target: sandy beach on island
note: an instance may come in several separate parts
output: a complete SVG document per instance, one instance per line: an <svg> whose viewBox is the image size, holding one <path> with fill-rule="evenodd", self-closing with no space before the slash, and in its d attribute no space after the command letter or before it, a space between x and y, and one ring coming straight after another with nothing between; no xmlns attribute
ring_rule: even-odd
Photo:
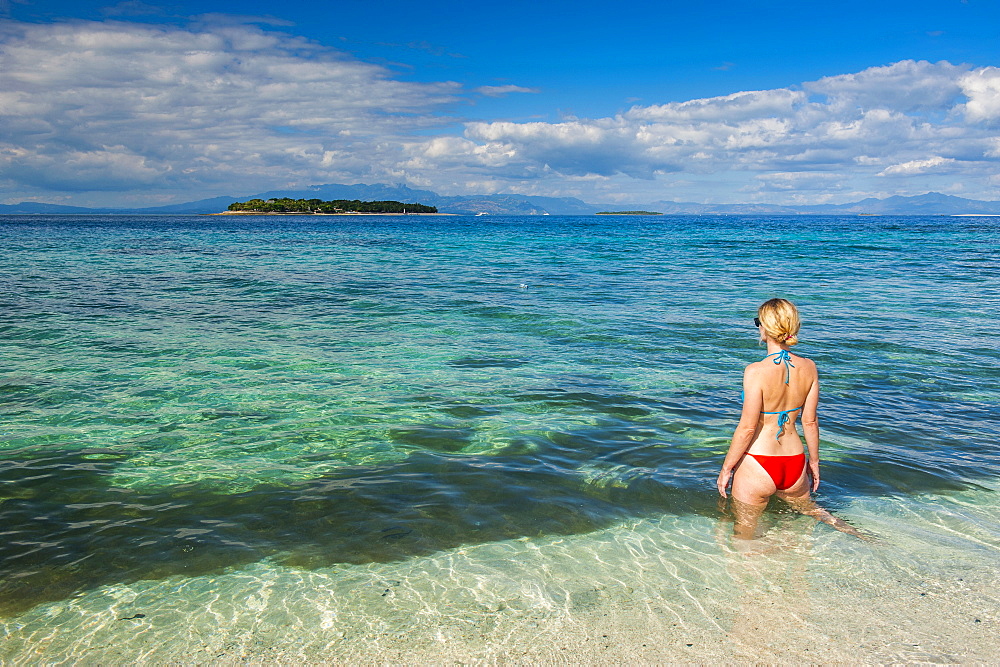
<svg viewBox="0 0 1000 667"><path fill-rule="evenodd" d="M382 213L360 212L322 213L286 212L233 211L223 211L215 213L205 214L204 215L220 216L233 215L266 216L402 216L454 216L459 214L447 213Z"/></svg>

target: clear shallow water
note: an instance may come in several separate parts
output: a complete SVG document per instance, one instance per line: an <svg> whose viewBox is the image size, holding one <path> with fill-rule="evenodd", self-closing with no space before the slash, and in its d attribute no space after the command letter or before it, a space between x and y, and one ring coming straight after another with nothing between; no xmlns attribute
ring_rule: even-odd
<svg viewBox="0 0 1000 667"><path fill-rule="evenodd" d="M773 511L778 552L800 553L779 535L807 541L809 561L900 571L973 553L995 573L999 540L995 492L1000 463L999 225L993 219L917 218L366 218L350 219L0 217L3 364L0 368L0 614L12 619L8 633L68 626L52 611L78 598L104 633L120 626L104 597L139 586L183 606L224 591L244 601L240 586L283 577L282 610L321 576L336 589L343 573L388 568L407 586L406 568L440 561L464 549L508 549L521 561L541 549L538 595L556 605L579 580L570 561L643 587L687 589L700 575L705 603L731 609L731 546L719 539L714 480L736 417L742 366L761 356L750 321L759 302L779 294L798 302L806 320L798 352L817 360L824 378L822 503L861 527L881 533L892 547L845 547L841 535ZM593 556L603 539L617 545L617 561L636 557L627 537L646 524L660 564L695 558L705 575L668 568L666 580ZM442 583L442 600L467 597L478 570L495 586L500 579L485 560L466 565L452 587ZM926 577L946 587L952 572L943 566ZM668 541L692 535L683 548Z"/></svg>

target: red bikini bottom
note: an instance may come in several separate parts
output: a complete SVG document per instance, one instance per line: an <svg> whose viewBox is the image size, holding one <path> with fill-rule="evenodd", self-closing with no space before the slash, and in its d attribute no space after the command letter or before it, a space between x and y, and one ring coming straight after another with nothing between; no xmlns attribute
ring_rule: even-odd
<svg viewBox="0 0 1000 667"><path fill-rule="evenodd" d="M805 452L794 455L762 455L746 454L756 460L771 478L778 490L784 490L793 486L800 478L805 468L806 462Z"/></svg>

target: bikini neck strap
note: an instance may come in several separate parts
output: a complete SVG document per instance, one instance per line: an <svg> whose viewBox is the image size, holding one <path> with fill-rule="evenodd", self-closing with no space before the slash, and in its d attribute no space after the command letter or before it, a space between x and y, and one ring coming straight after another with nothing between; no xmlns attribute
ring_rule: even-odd
<svg viewBox="0 0 1000 667"><path fill-rule="evenodd" d="M791 356L788 350L782 349L780 351L766 355L763 359L767 359L771 357L775 357L773 362L775 365L784 364L786 369L786 377L785 384L788 384L790 379L790 369L795 367L791 362Z"/></svg>

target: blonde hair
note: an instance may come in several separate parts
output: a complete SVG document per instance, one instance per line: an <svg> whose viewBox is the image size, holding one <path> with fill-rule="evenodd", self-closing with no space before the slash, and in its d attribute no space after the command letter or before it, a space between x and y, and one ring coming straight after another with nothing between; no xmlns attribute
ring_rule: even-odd
<svg viewBox="0 0 1000 667"><path fill-rule="evenodd" d="M758 308L758 318L765 334L777 342L791 346L798 343L797 335L801 325L800 317L796 306L789 301L781 298L775 298L767 301Z"/></svg>

